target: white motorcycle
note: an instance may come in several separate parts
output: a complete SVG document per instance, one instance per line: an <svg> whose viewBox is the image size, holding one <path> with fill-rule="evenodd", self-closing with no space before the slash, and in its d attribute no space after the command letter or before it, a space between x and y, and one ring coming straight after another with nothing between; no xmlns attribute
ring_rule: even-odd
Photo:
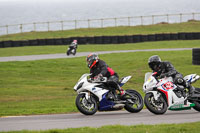
<svg viewBox="0 0 200 133"><path fill-rule="evenodd" d="M143 100L141 96L137 91L133 90L126 90L123 100L121 98L120 100L120 95L116 93L116 90L111 87L108 83L106 78L104 77L98 80L94 80L94 81L89 78L91 74L83 74L77 83L74 87L74 89L78 94L78 95L76 99L76 105L79 111L84 114L87 115L91 115L96 114L97 110L101 111L105 111L120 110L124 108L128 111L132 113L135 113L141 111L143 107ZM131 78L131 76L127 76L127 77L122 78L119 85L122 86Z"/></svg>
<svg viewBox="0 0 200 133"><path fill-rule="evenodd" d="M70 47L67 49L66 55L69 56L70 54L75 55L76 53L76 47L72 46L68 46Z"/></svg>
<svg viewBox="0 0 200 133"><path fill-rule="evenodd" d="M158 73L151 73L149 72L145 74L145 82L143 86L143 91L146 93L144 98L144 102L146 106L149 111L155 114L163 114L168 110L166 109L173 110L184 110L193 108L198 111L200 112L200 88L194 88L194 92L193 96L189 96L189 90L185 88L182 86L178 86L174 84L173 85L173 81L172 77L166 77L161 79L157 79L155 75ZM196 74L191 74L184 77L184 78L190 85L199 79L200 79L200 76ZM182 87L182 91L177 87Z"/></svg>

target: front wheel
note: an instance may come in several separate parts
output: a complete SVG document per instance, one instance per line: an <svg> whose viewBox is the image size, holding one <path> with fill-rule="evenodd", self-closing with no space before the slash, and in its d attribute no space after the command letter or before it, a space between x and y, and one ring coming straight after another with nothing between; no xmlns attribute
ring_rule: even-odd
<svg viewBox="0 0 200 133"><path fill-rule="evenodd" d="M69 49L66 53L68 57L70 53L70 52Z"/></svg>
<svg viewBox="0 0 200 133"><path fill-rule="evenodd" d="M79 111L85 115L92 115L96 113L98 108L97 105L97 103L94 97L93 96L89 96L91 97L87 99L86 98L85 94L79 94L76 99L76 105Z"/></svg>
<svg viewBox="0 0 200 133"><path fill-rule="evenodd" d="M144 98L144 102L146 106L149 111L155 114L164 114L167 110L167 104L165 100L163 99L162 95L157 99L159 100L155 100L153 93L147 93Z"/></svg>
<svg viewBox="0 0 200 133"><path fill-rule="evenodd" d="M124 108L129 112L134 113L140 112L143 108L143 106L144 106L142 97L137 91L133 90L127 90L125 91L129 94L124 94L126 95L130 97L131 98L127 98L127 102Z"/></svg>

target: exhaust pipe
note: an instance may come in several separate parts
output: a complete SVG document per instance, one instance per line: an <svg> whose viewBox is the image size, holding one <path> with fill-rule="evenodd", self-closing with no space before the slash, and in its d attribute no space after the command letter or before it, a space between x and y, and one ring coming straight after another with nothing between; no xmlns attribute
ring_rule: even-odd
<svg viewBox="0 0 200 133"><path fill-rule="evenodd" d="M122 108L126 105L124 104L117 104L113 106L113 108L118 109Z"/></svg>

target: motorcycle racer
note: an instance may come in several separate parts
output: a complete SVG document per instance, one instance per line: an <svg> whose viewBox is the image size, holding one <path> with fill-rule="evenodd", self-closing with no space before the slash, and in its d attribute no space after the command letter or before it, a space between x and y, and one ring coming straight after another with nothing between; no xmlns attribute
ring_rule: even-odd
<svg viewBox="0 0 200 133"><path fill-rule="evenodd" d="M122 98L125 93L125 92L118 84L119 77L117 73L104 62L103 60L99 59L98 55L94 53L90 53L87 57L86 59L88 66L90 70L91 75L91 79L101 79L103 77L107 77L108 79L108 81L107 81L109 85L114 86L114 89L120 90L119 91Z"/></svg>
<svg viewBox="0 0 200 133"><path fill-rule="evenodd" d="M70 47L77 49L78 46L76 45L78 45L77 40L73 40L73 41L70 45Z"/></svg>
<svg viewBox="0 0 200 133"><path fill-rule="evenodd" d="M175 84L176 84L180 87L178 87L179 90L183 92L185 88L187 88L189 89L189 94L192 95L193 93L193 87L189 84L183 79L183 75L178 72L170 62L166 61L161 61L161 59L158 55L154 55L152 56L148 59L148 63L149 67L154 71L152 72L157 72L156 77L159 78L170 77L170 75L173 79ZM182 87L179 86L185 86L184 87L184 88Z"/></svg>
<svg viewBox="0 0 200 133"><path fill-rule="evenodd" d="M78 43L77 40L73 40L73 42L69 46L68 50L67 50L67 55L74 54L75 55L76 54L76 50L78 48ZM73 50L74 50L74 51ZM72 51L73 51L73 52Z"/></svg>

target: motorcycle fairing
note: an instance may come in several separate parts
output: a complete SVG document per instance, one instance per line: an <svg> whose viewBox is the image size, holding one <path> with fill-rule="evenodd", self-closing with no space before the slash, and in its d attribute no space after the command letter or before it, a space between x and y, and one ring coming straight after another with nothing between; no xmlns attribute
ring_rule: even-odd
<svg viewBox="0 0 200 133"><path fill-rule="evenodd" d="M109 91L110 90L100 88L98 87L92 87L91 85L91 89L88 85L86 89L85 87L85 89L91 92L96 95L99 99L99 101L101 101L103 97L103 95Z"/></svg>
<svg viewBox="0 0 200 133"><path fill-rule="evenodd" d="M87 91L91 92L96 95L99 99L99 101L101 101L103 94L104 94L110 90L103 89L99 87L95 87L99 85L99 83L92 83L88 82L87 77L88 76L91 74L84 74L84 76L83 74L77 83L74 87L74 90L78 92L76 93L80 93L86 91L87 93ZM81 89L77 89L82 82L84 82L81 87Z"/></svg>
<svg viewBox="0 0 200 133"><path fill-rule="evenodd" d="M153 86L156 86L158 82L156 81L155 77L152 76L149 76L150 73L148 73L145 75L145 79L146 80L143 86L143 90L145 93L149 91L152 91L154 87ZM148 75L148 76L147 76Z"/></svg>
<svg viewBox="0 0 200 133"><path fill-rule="evenodd" d="M83 74L78 81L74 87L74 89L76 92L79 85L81 82L82 80L82 82L86 82L87 80L87 78L86 77L92 74Z"/></svg>
<svg viewBox="0 0 200 133"><path fill-rule="evenodd" d="M112 109L112 107L116 104L114 102L107 100L106 96L107 94L106 92L102 97L101 101L99 103L99 109L100 111L104 111Z"/></svg>
<svg viewBox="0 0 200 133"><path fill-rule="evenodd" d="M192 74L185 76L184 79L185 80L191 83L195 82L196 80L200 79L200 76L196 74Z"/></svg>
<svg viewBox="0 0 200 133"><path fill-rule="evenodd" d="M169 77L167 78L159 80L162 82L158 84L157 83L158 90L160 90L166 97L167 102L168 104L168 108L170 108L172 106L176 105L183 104L185 100L184 97L178 98L174 92L173 90L178 87L174 84L173 84L172 80L173 81L171 77Z"/></svg>
<svg viewBox="0 0 200 133"><path fill-rule="evenodd" d="M161 87L162 85L163 90L167 91L171 89L174 89L174 84L172 82L168 81L168 82L162 84Z"/></svg>
<svg viewBox="0 0 200 133"><path fill-rule="evenodd" d="M185 98L184 97L178 98L174 92L173 93L173 89L176 88L174 84L173 87L173 88L169 89L165 89L161 88L163 89L159 88L160 91L164 93L167 99L168 107L169 108L172 106L182 104L184 104Z"/></svg>
<svg viewBox="0 0 200 133"><path fill-rule="evenodd" d="M123 77L120 81L120 84L119 84L121 88L132 76L125 76L127 77Z"/></svg>

